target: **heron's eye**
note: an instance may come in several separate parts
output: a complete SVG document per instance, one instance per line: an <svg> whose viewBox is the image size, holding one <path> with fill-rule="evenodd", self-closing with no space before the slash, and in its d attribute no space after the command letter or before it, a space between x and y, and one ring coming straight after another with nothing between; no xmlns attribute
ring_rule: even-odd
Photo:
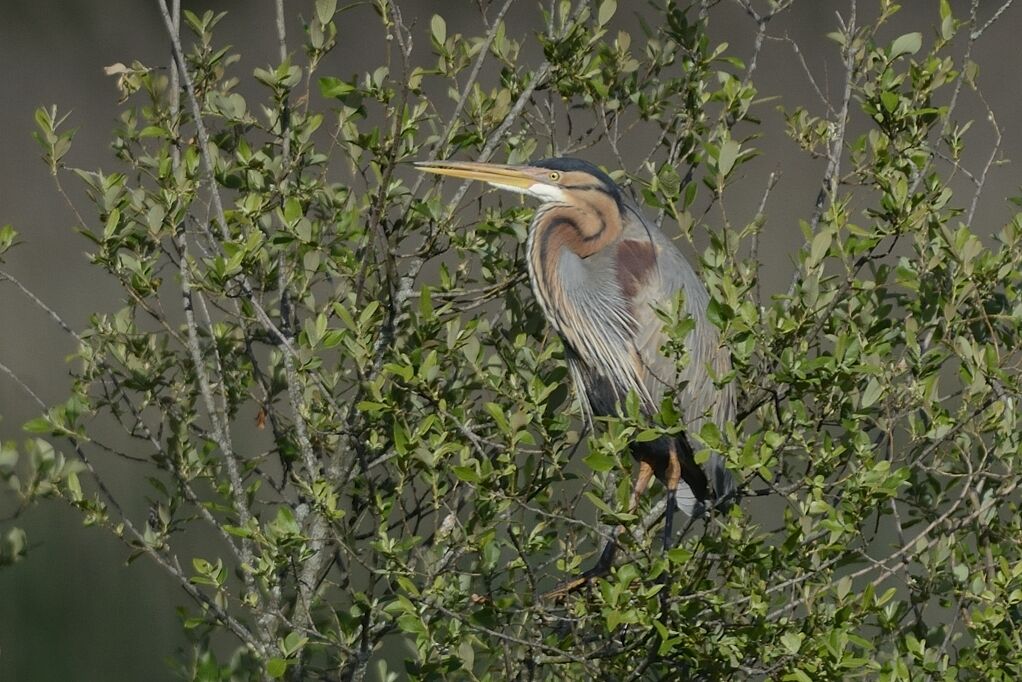
<svg viewBox="0 0 1022 682"><path fill-rule="evenodd" d="M561 175L559 172L553 171L555 172L550 172L548 176L550 180L555 182L560 180Z"/></svg>

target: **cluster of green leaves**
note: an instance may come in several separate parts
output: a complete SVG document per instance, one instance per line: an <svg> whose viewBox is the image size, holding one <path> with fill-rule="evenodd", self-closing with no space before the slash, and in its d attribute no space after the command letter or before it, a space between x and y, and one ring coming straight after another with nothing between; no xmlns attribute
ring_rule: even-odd
<svg viewBox="0 0 1022 682"><path fill-rule="evenodd" d="M1017 241L1022 215L1014 216L987 250L972 214L954 203L951 183L958 172L963 130L951 117L958 90L974 84L974 63L960 71L948 52L962 25L941 2L941 28L925 53L921 33L905 34L888 43L875 38L899 8L886 2L876 23L834 35L848 67L850 95L873 126L856 138L844 139L845 127L798 109L788 114L789 132L810 152L831 160L836 143L847 166L831 187L827 203L806 223L800 270L787 294L762 307L755 304L756 263L736 258L734 245L717 240L705 258L717 313L729 334L740 385L748 392L745 432L703 435L709 444L728 449L730 459L784 498L784 531L732 530L724 554L735 556L734 598L757 608L734 623L738 643L748 634L765 649L757 668L792 679L837 679L857 672L889 679L909 679L920 673L945 679L1011 679L1019 673L1020 658L1007 650L1018 642L1018 514L1019 420L1017 410L1020 321L1015 297L1022 258ZM721 615L736 602L725 599ZM983 189L978 181L969 202Z"/></svg>
<svg viewBox="0 0 1022 682"><path fill-rule="evenodd" d="M799 107L786 115L792 138L829 163L817 211L804 222L806 242L789 292L761 301L758 254L763 214L736 228L724 208L730 187L752 171L755 89L748 66L708 39L709 7L655 3L635 35L626 30L616 2L554 2L538 15L543 64L527 66L500 15L478 36L453 35L441 15L410 28L393 1L338 8L335 0L318 0L304 27L304 51L253 72L262 100L240 94L234 56L212 33L224 15L185 13L187 78L141 64L111 66L127 104L115 137L116 171L86 171L66 166L72 136L56 111L39 111L38 138L57 181L69 172L83 181L92 204L80 220L93 263L123 287L123 308L96 316L80 334L72 398L27 425L43 439L0 451L0 475L27 503L56 494L166 570L194 602L182 619L195 644L179 664L193 680L393 676L393 660L410 679L625 679L754 675L797 680L843 679L860 673L890 679L1018 676L1022 591L1018 417L1022 217L1011 220L988 251L950 189L969 126L955 123L951 103L976 77L949 57L956 40L974 40L942 1L940 30L926 52L918 32L880 41L898 7L885 1L876 20L835 33L849 92L826 118ZM701 441L722 453L746 488L770 492L696 525L676 549L661 554L640 529L648 508L627 516L629 443L683 429L683 407L667 402L653 424L641 419L637 405L585 434L573 405L559 340L549 333L525 283L523 255L531 209L513 201L461 209L465 190L415 177L407 162L456 155L517 161L579 148L607 151L621 161L613 175L652 211L675 219L685 237L706 227L711 241L700 262L713 298L709 313L734 355L733 381L741 392L741 420L722 433L707 425ZM386 53L379 68L351 77L328 73L341 13L378 27ZM554 603L539 596L588 561L603 526L626 523L622 565L594 587ZM98 458L119 462L148 483L149 514L136 519L92 467ZM661 312L672 339L665 348L683 363L690 322L669 305ZM222 630L240 642L234 657L217 659L210 642ZM869 131L846 140L846 108L856 106ZM9 535L0 547L0 563L23 554L25 538ZM195 556L181 556L184 537L215 537ZM656 143L640 154L623 140L647 130ZM124 430L116 442L103 435L112 421ZM0 253L15 240L0 230Z"/></svg>

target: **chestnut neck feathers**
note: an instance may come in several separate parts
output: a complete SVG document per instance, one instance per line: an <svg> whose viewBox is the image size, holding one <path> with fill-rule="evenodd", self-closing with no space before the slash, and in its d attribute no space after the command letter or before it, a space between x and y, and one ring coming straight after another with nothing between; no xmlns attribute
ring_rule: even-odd
<svg viewBox="0 0 1022 682"><path fill-rule="evenodd" d="M570 307L574 302L562 300L572 283L564 281L565 274L562 270L562 260L566 252L580 259L585 259L605 249L621 236L623 231L619 198L615 186L611 193L602 182L593 182L594 177L588 173L571 171L564 174L561 184L571 203L546 203L538 209L529 231L528 248L528 267L534 290L545 314L563 335L563 325L558 318L566 304Z"/></svg>
<svg viewBox="0 0 1022 682"><path fill-rule="evenodd" d="M618 272L618 252L625 232L620 194L613 183L586 171L565 171L559 183L565 194L565 200L546 203L539 208L529 231L528 263L533 289L547 319L564 340L570 353L590 372L606 380L615 400L622 402L633 390L650 410L656 408L643 380L632 337L636 329L629 298ZM591 396L583 396L583 408L591 408ZM585 393L585 382L577 382L579 389Z"/></svg>

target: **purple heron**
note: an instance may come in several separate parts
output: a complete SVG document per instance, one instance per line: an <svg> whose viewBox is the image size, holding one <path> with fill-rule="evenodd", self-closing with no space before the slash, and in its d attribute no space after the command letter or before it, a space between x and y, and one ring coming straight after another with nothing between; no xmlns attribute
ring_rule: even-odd
<svg viewBox="0 0 1022 682"><path fill-rule="evenodd" d="M420 171L486 182L495 187L535 197L541 201L528 233L527 262L532 288L549 324L562 337L567 363L588 425L594 416L619 415L629 393L634 391L646 416L655 414L666 391L674 389L684 415L685 434L630 445L639 466L628 511L633 512L654 475L668 490L663 538L665 549L671 546L674 511L679 507L691 517L700 515L708 506L725 505L736 495L735 480L718 453L712 453L703 467L695 463L692 438L708 420L722 428L736 416L734 386L716 384L713 377L725 375L731 368L730 355L720 342L718 331L707 318L708 292L693 268L668 237L642 214L607 174L588 162L572 158L550 158L526 166L467 162L417 162ZM685 308L696 326L687 338L690 360L681 372L661 350L667 336L652 306L668 305L680 290L684 294ZM611 569L617 542L611 538L594 568L554 592L562 594Z"/></svg>

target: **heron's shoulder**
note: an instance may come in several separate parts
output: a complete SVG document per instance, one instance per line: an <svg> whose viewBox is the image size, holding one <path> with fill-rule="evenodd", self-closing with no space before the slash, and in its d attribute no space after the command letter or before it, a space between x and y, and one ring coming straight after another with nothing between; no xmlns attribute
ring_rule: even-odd
<svg viewBox="0 0 1022 682"><path fill-rule="evenodd" d="M634 223L623 230L617 249L619 265L626 263L638 267L642 270L653 269L666 283L687 281L695 276L695 271L690 262L674 242L655 226L647 226Z"/></svg>

